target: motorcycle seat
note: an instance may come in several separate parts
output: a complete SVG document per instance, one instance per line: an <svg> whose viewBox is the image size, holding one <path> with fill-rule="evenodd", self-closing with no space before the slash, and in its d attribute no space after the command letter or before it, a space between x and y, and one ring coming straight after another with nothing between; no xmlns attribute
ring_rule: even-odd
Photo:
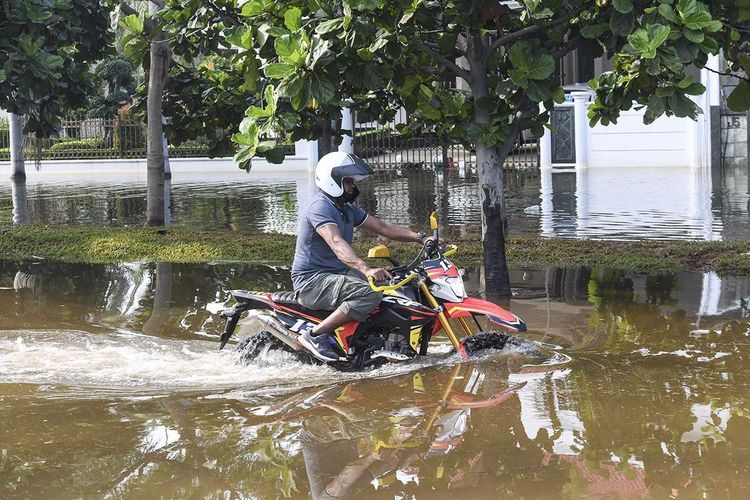
<svg viewBox="0 0 750 500"><path fill-rule="evenodd" d="M317 310L308 308L299 303L296 299L296 292L290 291L281 291L271 293L271 299L274 303L286 306L305 314L319 318L324 318L330 315L334 311L330 310Z"/></svg>

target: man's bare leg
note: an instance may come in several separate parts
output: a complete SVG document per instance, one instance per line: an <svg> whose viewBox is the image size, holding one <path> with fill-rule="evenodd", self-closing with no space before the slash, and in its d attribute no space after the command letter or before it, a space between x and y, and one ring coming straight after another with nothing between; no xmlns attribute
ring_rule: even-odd
<svg viewBox="0 0 750 500"><path fill-rule="evenodd" d="M333 313L312 329L312 335L316 335L320 333L332 333L340 326L352 320L338 308Z"/></svg>

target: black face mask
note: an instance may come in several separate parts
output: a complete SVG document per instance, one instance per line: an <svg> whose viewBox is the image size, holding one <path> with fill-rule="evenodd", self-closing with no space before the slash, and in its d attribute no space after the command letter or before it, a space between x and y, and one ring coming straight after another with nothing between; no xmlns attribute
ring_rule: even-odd
<svg viewBox="0 0 750 500"><path fill-rule="evenodd" d="M350 203L354 202L359 195L360 191L356 185L355 186L353 192L349 194L345 192L338 198L343 203Z"/></svg>

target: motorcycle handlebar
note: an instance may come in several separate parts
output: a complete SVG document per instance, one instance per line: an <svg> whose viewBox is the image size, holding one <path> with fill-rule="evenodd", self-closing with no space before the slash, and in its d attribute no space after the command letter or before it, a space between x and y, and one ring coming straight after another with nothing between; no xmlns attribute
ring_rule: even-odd
<svg viewBox="0 0 750 500"><path fill-rule="evenodd" d="M418 277L418 274L409 274L406 278L399 282L395 284L391 285L384 285L380 286L376 285L374 280L371 276L368 279L370 286L374 291L382 292L395 290L405 285Z"/></svg>

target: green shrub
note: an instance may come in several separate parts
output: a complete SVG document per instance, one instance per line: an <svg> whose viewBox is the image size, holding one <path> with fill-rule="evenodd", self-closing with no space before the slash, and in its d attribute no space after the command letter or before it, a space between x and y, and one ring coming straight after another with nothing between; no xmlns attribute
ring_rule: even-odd
<svg viewBox="0 0 750 500"><path fill-rule="evenodd" d="M85 150L98 149L104 148L103 138L90 138L92 139L76 140L69 140L62 142L58 142L50 147L48 151L52 152L59 151Z"/></svg>

